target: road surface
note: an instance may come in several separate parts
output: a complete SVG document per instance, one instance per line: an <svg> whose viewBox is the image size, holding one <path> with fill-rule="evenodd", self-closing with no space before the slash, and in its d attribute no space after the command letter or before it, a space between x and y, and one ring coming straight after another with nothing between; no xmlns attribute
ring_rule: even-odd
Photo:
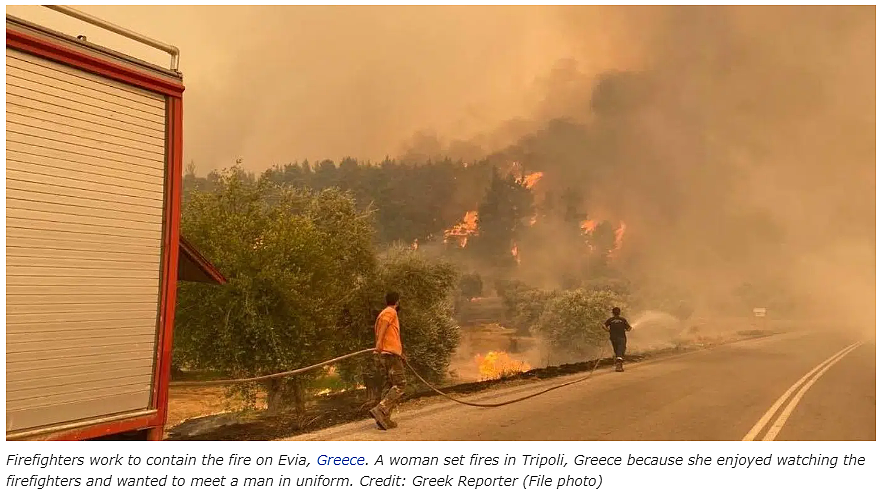
<svg viewBox="0 0 882 497"><path fill-rule="evenodd" d="M291 440L710 440L875 440L875 338L816 332L795 332L733 343L719 347L632 365L623 374L599 369L591 379L518 403L498 408L484 409L464 406L440 399L417 408L405 406L394 416L400 427L389 431L379 431L371 419L296 437ZM577 377L578 375L469 396L468 400L497 402L522 396Z"/></svg>

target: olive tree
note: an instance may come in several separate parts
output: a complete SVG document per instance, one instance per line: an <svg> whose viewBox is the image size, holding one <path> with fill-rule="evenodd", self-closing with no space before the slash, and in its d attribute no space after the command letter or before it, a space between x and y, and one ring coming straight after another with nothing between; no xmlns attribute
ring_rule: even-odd
<svg viewBox="0 0 882 497"><path fill-rule="evenodd" d="M459 276L456 266L446 261L430 258L423 253L397 244L380 255L371 284L365 287L360 306L356 311L350 343L371 346L374 342L373 321L384 306L384 295L393 290L401 295L400 322L402 344L408 361L426 380L435 381L443 379L447 373L450 359L459 342L459 328L454 318L453 303L458 290ZM372 400L378 400L383 381L381 373L370 357L340 365L341 376L350 383L364 383Z"/></svg>
<svg viewBox="0 0 882 497"><path fill-rule="evenodd" d="M253 181L237 167L220 174L216 189L209 192L192 192L183 209L182 228L188 237L228 278L228 284L220 288L185 283L180 286L176 325L175 353L177 362L223 372L233 377L245 377L295 369L327 359L344 347L348 337L341 325L341 317L375 272L375 254L372 247L373 228L370 213L359 211L350 196L335 190L317 192L274 185L267 181ZM273 410L290 406L303 409L304 401L302 377L266 383L268 408Z"/></svg>
<svg viewBox="0 0 882 497"><path fill-rule="evenodd" d="M591 359L606 346L605 342L608 336L602 326L613 306L622 305L622 299L619 295L606 291L589 291L581 289L579 290L562 292L549 300L537 323L533 328L533 333L543 339L547 351L555 360L586 360Z"/></svg>

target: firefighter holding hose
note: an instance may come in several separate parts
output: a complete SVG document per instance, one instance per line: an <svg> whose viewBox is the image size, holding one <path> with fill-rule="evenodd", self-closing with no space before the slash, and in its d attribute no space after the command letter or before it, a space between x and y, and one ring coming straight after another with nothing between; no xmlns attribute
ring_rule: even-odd
<svg viewBox="0 0 882 497"><path fill-rule="evenodd" d="M378 405L369 411L380 429L385 430L398 426L391 418L392 411L397 405L404 393L406 384L404 358L400 335L400 327L398 313L400 306L400 298L397 292L388 292L385 299L386 307L379 315L375 323L376 348L375 353L378 357L381 368L385 374L385 385L384 390L388 390Z"/></svg>
<svg viewBox="0 0 882 497"><path fill-rule="evenodd" d="M625 318L621 316L621 309L615 306L612 310L613 316L606 320L603 325L605 330L609 332L610 338L614 351L616 357L615 362L615 369L618 373L624 371L623 364L627 341L626 332L631 331L632 327Z"/></svg>

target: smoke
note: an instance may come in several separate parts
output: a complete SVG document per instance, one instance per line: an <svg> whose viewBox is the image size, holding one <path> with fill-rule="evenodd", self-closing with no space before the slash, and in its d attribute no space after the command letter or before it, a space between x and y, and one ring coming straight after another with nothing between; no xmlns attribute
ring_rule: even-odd
<svg viewBox="0 0 882 497"><path fill-rule="evenodd" d="M572 59L560 62L544 81L548 91L530 120L535 130L494 154L498 160L518 160L531 170L545 171L544 190L580 185L589 217L628 221L624 252L632 276L642 287L676 287L706 312L745 312L745 304L808 317L834 317L840 325L873 329L875 249L875 10L868 7L717 7L613 8L616 29L610 32L626 63L611 71L595 72L585 63L599 52L594 40L583 37L599 12L591 7L566 10L562 24L578 51ZM561 258L546 258L541 271L550 272ZM544 236L549 250L560 246L563 240ZM747 287L752 297L736 296Z"/></svg>

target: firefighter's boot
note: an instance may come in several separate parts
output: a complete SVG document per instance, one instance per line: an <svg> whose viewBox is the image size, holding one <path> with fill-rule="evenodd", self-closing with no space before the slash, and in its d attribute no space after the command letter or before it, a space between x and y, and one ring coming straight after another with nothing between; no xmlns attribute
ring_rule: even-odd
<svg viewBox="0 0 882 497"><path fill-rule="evenodd" d="M379 405L369 410L370 414L374 419L379 429L384 430L390 429L392 424L391 420L384 411Z"/></svg>
<svg viewBox="0 0 882 497"><path fill-rule="evenodd" d="M615 363L615 371L618 372L622 372L624 371L623 364L623 358L619 357L617 357Z"/></svg>

